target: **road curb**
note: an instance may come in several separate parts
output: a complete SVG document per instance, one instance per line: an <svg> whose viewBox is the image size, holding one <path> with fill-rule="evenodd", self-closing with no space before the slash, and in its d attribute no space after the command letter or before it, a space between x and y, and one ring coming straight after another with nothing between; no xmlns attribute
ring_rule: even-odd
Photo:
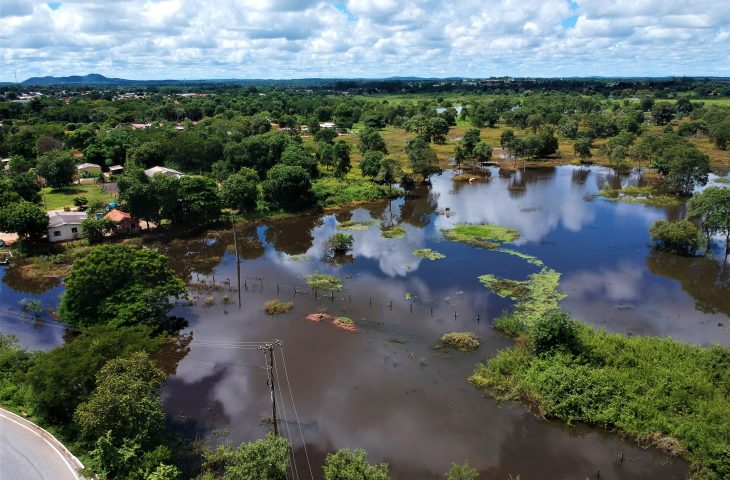
<svg viewBox="0 0 730 480"><path fill-rule="evenodd" d="M50 433L41 427L18 415L0 407L0 416L16 422L24 426L32 431L45 440L74 470L77 479L84 479L77 472L85 467L79 459L74 456L63 444Z"/></svg>

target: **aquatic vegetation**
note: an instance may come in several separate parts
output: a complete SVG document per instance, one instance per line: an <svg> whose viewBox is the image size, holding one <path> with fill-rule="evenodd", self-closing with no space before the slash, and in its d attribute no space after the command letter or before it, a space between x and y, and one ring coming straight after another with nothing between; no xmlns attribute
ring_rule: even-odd
<svg viewBox="0 0 730 480"><path fill-rule="evenodd" d="M682 202L676 197L658 192L654 186L628 186L621 189L603 189L598 194L610 201L618 201L628 203L643 204L658 207L664 207L677 206Z"/></svg>
<svg viewBox="0 0 730 480"><path fill-rule="evenodd" d="M350 221L343 222L337 225L337 229L341 230L362 231L367 230L373 225L378 222L373 221L359 222L350 220Z"/></svg>
<svg viewBox="0 0 730 480"><path fill-rule="evenodd" d="M357 326L353 320L345 316L342 316L335 319L333 323L337 327L349 331L357 331Z"/></svg>
<svg viewBox="0 0 730 480"><path fill-rule="evenodd" d="M302 254L297 254L295 255L290 255L286 256L287 260L293 261L299 263L308 263L312 261L312 260L309 256Z"/></svg>
<svg viewBox="0 0 730 480"><path fill-rule="evenodd" d="M504 298L509 297L516 301L514 309L515 315L528 326L534 323L535 319L539 318L554 310L559 309L559 303L565 296L558 288L561 274L549 268L543 268L541 271L530 275L526 281L519 281L499 278L489 274L480 276L479 281L496 294Z"/></svg>
<svg viewBox="0 0 730 480"><path fill-rule="evenodd" d="M212 296L208 296L204 299L204 303L206 306L210 306L214 305L215 301L214 297Z"/></svg>
<svg viewBox="0 0 730 480"><path fill-rule="evenodd" d="M443 232L445 237L450 241L466 243L475 246L491 249L499 247L499 243L507 243L515 241L520 237L520 233L517 229L490 224L472 225L461 224Z"/></svg>
<svg viewBox="0 0 730 480"><path fill-rule="evenodd" d="M538 416L560 419L568 423L583 422L611 430L619 430L631 436L642 446L655 446L675 455L682 455L690 461L694 478L728 478L730 471L728 456L730 449L730 349L719 346L704 348L679 342L670 338L632 337L609 333L575 321L571 328L576 335L573 346L561 346L539 353L534 349L533 329L522 330L515 346L501 351L493 358L477 366L469 381L496 399L522 401L530 405Z"/></svg>
<svg viewBox="0 0 730 480"><path fill-rule="evenodd" d="M385 238L402 238L406 236L407 232L406 228L400 225L390 226L392 227L381 228L381 236Z"/></svg>
<svg viewBox="0 0 730 480"><path fill-rule="evenodd" d="M523 253L515 250L503 248L496 248L495 251L515 256L521 258L525 260L529 263L536 266L542 267L544 266L544 262L534 256Z"/></svg>
<svg viewBox="0 0 730 480"><path fill-rule="evenodd" d="M412 252L412 255L426 259L433 260L437 260L446 258L447 257L439 252L427 248L425 249L417 249Z"/></svg>
<svg viewBox="0 0 730 480"><path fill-rule="evenodd" d="M265 313L272 315L276 315L286 313L290 311L294 306L294 302L290 301L286 302L282 302L278 300L274 299L266 302L265 305Z"/></svg>
<svg viewBox="0 0 730 480"><path fill-rule="evenodd" d="M477 350L481 344L479 338L474 332L453 332L442 335L441 341L444 346L458 350L462 352L471 352Z"/></svg>
<svg viewBox="0 0 730 480"><path fill-rule="evenodd" d="M307 285L314 290L333 291L340 291L343 286L343 282L335 276L327 274L323 274L318 272L316 273L310 274L305 277Z"/></svg>

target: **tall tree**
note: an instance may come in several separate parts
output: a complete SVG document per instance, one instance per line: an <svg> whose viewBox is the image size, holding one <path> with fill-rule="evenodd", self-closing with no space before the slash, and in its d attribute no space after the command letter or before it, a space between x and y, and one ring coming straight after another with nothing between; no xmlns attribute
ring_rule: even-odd
<svg viewBox="0 0 730 480"><path fill-rule="evenodd" d="M688 217L699 220L706 239L707 249L709 252L711 245L711 237L714 235L725 235L726 250L730 249L730 189L718 187L708 187L702 192L693 196L688 202L689 208Z"/></svg>
<svg viewBox="0 0 730 480"><path fill-rule="evenodd" d="M76 168L74 160L68 152L57 150L44 153L39 159L37 165L38 174L46 180L46 182L50 187L57 188L63 187L71 184L76 174Z"/></svg>
<svg viewBox="0 0 730 480"><path fill-rule="evenodd" d="M422 175L425 180L431 175L440 171L436 152L430 146L422 137L416 137L408 142L405 148L409 161L410 166L414 173Z"/></svg>

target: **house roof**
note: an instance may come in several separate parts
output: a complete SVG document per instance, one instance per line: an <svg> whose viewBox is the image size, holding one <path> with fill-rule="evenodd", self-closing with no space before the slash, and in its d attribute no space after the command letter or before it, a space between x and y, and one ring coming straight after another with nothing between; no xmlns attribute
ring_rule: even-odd
<svg viewBox="0 0 730 480"><path fill-rule="evenodd" d="M180 177L185 175L183 173L176 170L161 166L155 166L145 170L145 174L149 177L153 177L155 174L160 173L170 176L175 176Z"/></svg>
<svg viewBox="0 0 730 480"><path fill-rule="evenodd" d="M99 168L100 170L101 166L100 165L92 163L82 163L77 165L77 169L82 170L80 169L93 168Z"/></svg>
<svg viewBox="0 0 730 480"><path fill-rule="evenodd" d="M87 214L83 212L65 212L58 211L54 212L50 212L48 215L49 219L49 228L56 228L65 225L79 225L87 218Z"/></svg>
<svg viewBox="0 0 730 480"><path fill-rule="evenodd" d="M124 167L120 165L114 165L108 168L110 169L108 170L113 171L119 171L124 169Z"/></svg>
<svg viewBox="0 0 730 480"><path fill-rule="evenodd" d="M107 213L103 218L108 219L116 223L119 223L126 219L130 219L132 218L130 214L117 209L113 209Z"/></svg>

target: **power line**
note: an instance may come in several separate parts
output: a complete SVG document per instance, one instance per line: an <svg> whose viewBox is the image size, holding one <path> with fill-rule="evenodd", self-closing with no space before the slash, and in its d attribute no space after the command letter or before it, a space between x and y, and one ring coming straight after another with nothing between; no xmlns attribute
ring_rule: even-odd
<svg viewBox="0 0 730 480"><path fill-rule="evenodd" d="M296 464L296 459L294 453L293 445L293 441L288 420L287 416L285 403L282 397L280 392L282 411L284 418L284 422L285 428L287 432L288 439L290 446L290 455L292 462L291 469L293 477L297 480L299 480L298 468ZM276 379L278 391L282 392L279 375L276 375ZM276 362L274 359L272 366L272 368L276 369Z"/></svg>
<svg viewBox="0 0 730 480"><path fill-rule="evenodd" d="M295 418L298 426L304 449L305 455L312 480L314 479L310 460L309 458L305 440L304 439L303 430L302 430L294 400L293 393L289 379L288 372L286 366L285 357L283 351L283 345L280 345L280 354L282 358L282 363L284 367L286 381L287 383L291 399L293 409L295 414Z"/></svg>

